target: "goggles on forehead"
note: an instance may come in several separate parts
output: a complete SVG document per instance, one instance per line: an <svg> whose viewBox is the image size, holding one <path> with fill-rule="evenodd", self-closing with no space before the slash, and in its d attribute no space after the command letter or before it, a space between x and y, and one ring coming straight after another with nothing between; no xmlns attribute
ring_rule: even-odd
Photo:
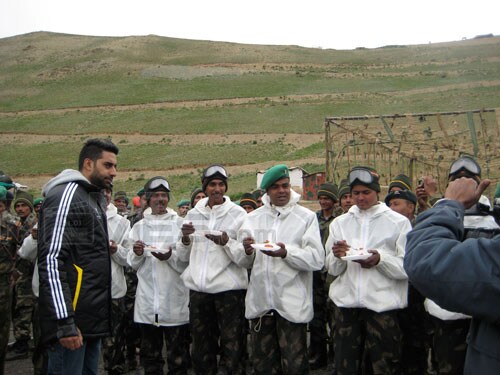
<svg viewBox="0 0 500 375"><path fill-rule="evenodd" d="M169 193L170 191L170 187L168 181L164 179L159 178L152 181L150 183L148 187L148 190L155 190L161 187L165 188Z"/></svg>
<svg viewBox="0 0 500 375"><path fill-rule="evenodd" d="M219 165L215 165L208 167L204 172L202 178L202 179L209 178L217 174L221 175L222 177L227 179L228 177L227 170L226 172L225 168Z"/></svg>
<svg viewBox="0 0 500 375"><path fill-rule="evenodd" d="M363 168L354 168L349 174L349 184L351 185L357 180L364 184L370 184L377 181L379 177L377 173Z"/></svg>
<svg viewBox="0 0 500 375"><path fill-rule="evenodd" d="M467 172L471 173L469 174L480 176L481 172L480 166L475 162L475 160L469 157L462 157L457 160L453 162L450 168L449 175L450 176L454 175L462 171Z"/></svg>

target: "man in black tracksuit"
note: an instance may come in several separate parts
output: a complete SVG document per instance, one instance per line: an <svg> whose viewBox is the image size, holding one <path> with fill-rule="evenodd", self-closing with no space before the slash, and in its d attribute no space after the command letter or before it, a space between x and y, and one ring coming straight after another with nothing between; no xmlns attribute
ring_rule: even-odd
<svg viewBox="0 0 500 375"><path fill-rule="evenodd" d="M79 162L79 171L66 169L47 183L43 189L45 198L39 219L38 260L40 283L40 314L42 334L42 341L49 345L49 373L70 374L93 373L97 374L100 354L101 338L110 334L111 288L111 276L108 233L107 232L106 207L101 190L106 187L112 187L112 182L116 174L116 156L119 150L112 142L96 139L87 140L80 153Z"/></svg>

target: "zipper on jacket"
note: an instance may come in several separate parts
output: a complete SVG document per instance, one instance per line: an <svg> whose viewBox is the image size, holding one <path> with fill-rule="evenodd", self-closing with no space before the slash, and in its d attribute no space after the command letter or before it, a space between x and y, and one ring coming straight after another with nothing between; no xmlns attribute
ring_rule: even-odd
<svg viewBox="0 0 500 375"><path fill-rule="evenodd" d="M200 291L205 291L206 283L206 279L208 264L208 259L209 251L211 244L212 246L211 241L204 237L205 245L206 243L205 250L203 260L201 276L200 281ZM215 225L216 217L216 215L213 208L210 208L210 211L208 227L209 230L213 230Z"/></svg>
<svg viewBox="0 0 500 375"><path fill-rule="evenodd" d="M152 260L152 271L153 291L153 304L155 319L155 324L158 325L159 300L159 296L157 284L156 265L156 261L157 261L155 257L152 257L151 262Z"/></svg>
<svg viewBox="0 0 500 375"><path fill-rule="evenodd" d="M367 240L369 233L370 221L366 211L361 214L361 237L361 242L358 246L362 247L367 252ZM359 284L358 293L358 306L364 306L362 299L363 294L363 290L366 285L363 284L362 269L361 267L357 267L358 269L358 286Z"/></svg>
<svg viewBox="0 0 500 375"><path fill-rule="evenodd" d="M271 280L269 266L271 262L272 260L273 262L273 257L268 256L266 254L266 274L268 289L267 287L269 303L270 308L274 308L274 301L273 296L272 289L270 286L272 285ZM267 239L275 244L278 240L278 235L279 225L280 223L278 219L279 215L279 212L278 215L274 218L272 226L271 235L274 234L274 240L273 238L269 238Z"/></svg>

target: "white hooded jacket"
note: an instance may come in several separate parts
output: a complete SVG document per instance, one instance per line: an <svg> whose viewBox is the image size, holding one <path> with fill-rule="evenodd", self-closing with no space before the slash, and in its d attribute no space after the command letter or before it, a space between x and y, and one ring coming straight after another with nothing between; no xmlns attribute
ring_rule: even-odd
<svg viewBox="0 0 500 375"><path fill-rule="evenodd" d="M392 210L383 203L379 203L366 210L361 210L356 206L352 206L348 212L334 219L330 226L329 238L325 246L327 254L326 265L328 272L334 276L338 276L330 286L329 296L337 306L348 308L365 308L377 312L382 312L407 307L407 291L408 287L407 276L403 268L406 240L406 235L411 229L410 220ZM335 257L332 251L334 242L344 240L353 248L374 249L380 253L380 261L375 267L367 269L362 268L360 264Z"/></svg>
<svg viewBox="0 0 500 375"><path fill-rule="evenodd" d="M115 241L117 245L117 251L111 255L111 285L111 290L112 298L115 299L125 296L127 290L127 286L124 271L124 266L127 266L127 256L129 245L128 246L129 240L130 222L124 217L118 214L116 206L112 203L107 206L106 217L107 215L108 232L109 240Z"/></svg>
<svg viewBox="0 0 500 375"><path fill-rule="evenodd" d="M246 269L238 265L246 255L237 248L236 236L243 220L247 214L245 210L231 201L228 196L224 196L224 204L215 205L211 208L207 204L208 198L201 199L194 208L189 211L184 219L185 222L191 222L195 228L195 232L190 236L191 242L187 246L182 243L180 235L177 245L179 256L184 261L189 261L189 265L182 275L186 287L199 292L210 293L218 293L226 291L246 289L248 285L248 275ZM218 245L204 236L210 230L224 231L228 234L229 240L224 246Z"/></svg>
<svg viewBox="0 0 500 375"><path fill-rule="evenodd" d="M180 227L182 220L175 211L169 209L164 215L147 215L133 226L129 236L132 244L139 240L144 242L147 247L154 247L158 249L165 249L172 248L171 256L166 260L162 261L153 256L147 249L141 256L136 255L131 248L128 254L128 262L132 268L136 270L138 279L134 311L134 321L138 323L152 324L160 326L177 326L189 323L189 312L188 308L189 298L189 292L180 278L181 273L185 270L187 264L179 259L175 244L180 232Z"/></svg>
<svg viewBox="0 0 500 375"><path fill-rule="evenodd" d="M253 255L247 256L242 264L250 268L253 262L249 286L246 297L246 310L245 314L247 319L257 318L274 309L281 316L289 321L296 323L307 323L313 318L312 290L312 271L321 270L324 264L324 251L320 236L319 226L316 215L313 211L299 205L300 195L292 190L290 200L287 205L280 207L272 205L266 193L262 199L264 205L258 209L248 214L239 232L239 251L246 255L242 243L243 239L248 236L253 237L256 243L262 243L268 240L275 243L280 242L286 246L287 254L285 258L267 256L259 251L255 251Z"/></svg>

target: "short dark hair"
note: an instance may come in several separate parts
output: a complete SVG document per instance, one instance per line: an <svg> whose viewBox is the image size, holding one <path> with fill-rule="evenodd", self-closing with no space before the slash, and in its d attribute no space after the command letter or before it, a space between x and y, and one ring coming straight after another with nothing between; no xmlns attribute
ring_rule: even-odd
<svg viewBox="0 0 500 375"><path fill-rule="evenodd" d="M78 163L78 167L81 172L85 159L90 159L95 162L97 160L101 157L103 151L114 153L116 155L118 155L119 151L118 147L112 142L110 140L104 139L93 138L86 141L83 147L80 152Z"/></svg>

